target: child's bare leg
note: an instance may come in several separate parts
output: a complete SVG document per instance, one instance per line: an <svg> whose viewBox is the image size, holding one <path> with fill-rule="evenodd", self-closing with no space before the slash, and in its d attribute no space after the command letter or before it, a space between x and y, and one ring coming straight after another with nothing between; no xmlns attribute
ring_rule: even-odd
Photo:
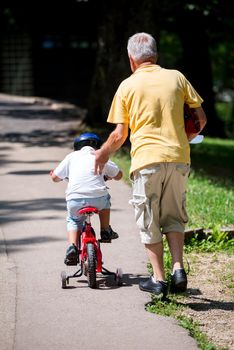
<svg viewBox="0 0 234 350"><path fill-rule="evenodd" d="M107 230L109 228L110 216L110 209L104 209L99 212L100 224L101 231L102 230Z"/></svg>
<svg viewBox="0 0 234 350"><path fill-rule="evenodd" d="M80 233L78 230L72 230L68 231L68 241L69 245L74 244L76 246L78 246L78 240Z"/></svg>
<svg viewBox="0 0 234 350"><path fill-rule="evenodd" d="M101 236L103 243L104 241L108 242L113 239L114 239L118 238L118 234L112 230L112 229L109 223L110 221L110 209L104 209L99 212L100 223L101 231Z"/></svg>

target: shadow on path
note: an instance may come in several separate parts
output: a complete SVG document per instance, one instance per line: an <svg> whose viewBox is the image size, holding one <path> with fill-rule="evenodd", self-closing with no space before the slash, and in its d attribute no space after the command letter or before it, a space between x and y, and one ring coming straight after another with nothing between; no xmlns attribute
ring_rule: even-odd
<svg viewBox="0 0 234 350"><path fill-rule="evenodd" d="M20 251L24 250L28 248L32 248L31 245L46 243L53 243L57 241L65 241L65 237L64 239L56 237L46 236L35 236L33 237L26 238L12 239L7 239L7 241L3 240L0 240L0 246L5 246L5 248L8 254L11 253ZM0 249L0 254L3 253L2 249L1 251Z"/></svg>

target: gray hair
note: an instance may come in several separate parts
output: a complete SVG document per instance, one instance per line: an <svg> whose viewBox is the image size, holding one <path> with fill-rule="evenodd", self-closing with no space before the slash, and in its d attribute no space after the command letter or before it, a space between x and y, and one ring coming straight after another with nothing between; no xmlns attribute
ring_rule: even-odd
<svg viewBox="0 0 234 350"><path fill-rule="evenodd" d="M155 39L149 34L143 32L141 33L137 33L130 37L128 41L127 49L128 53L137 63L141 63L146 61L149 60L154 62L155 64L157 57L157 45Z"/></svg>

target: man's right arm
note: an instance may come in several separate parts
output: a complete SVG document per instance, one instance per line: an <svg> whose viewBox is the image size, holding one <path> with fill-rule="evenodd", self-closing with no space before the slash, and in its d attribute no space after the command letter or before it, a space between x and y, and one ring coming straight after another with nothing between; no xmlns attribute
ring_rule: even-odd
<svg viewBox="0 0 234 350"><path fill-rule="evenodd" d="M126 139L128 135L128 124L122 123L118 124L117 124L115 129L109 136L107 140L102 146L102 147L95 152L96 159L95 160L95 174L101 174L106 162L108 161L110 154L114 153L116 151L122 146Z"/></svg>

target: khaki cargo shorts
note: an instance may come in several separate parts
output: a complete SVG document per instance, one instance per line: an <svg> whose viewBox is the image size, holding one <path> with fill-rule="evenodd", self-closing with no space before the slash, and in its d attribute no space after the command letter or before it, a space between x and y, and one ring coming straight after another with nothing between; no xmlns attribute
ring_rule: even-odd
<svg viewBox="0 0 234 350"><path fill-rule="evenodd" d="M184 233L185 224L187 223L188 219L186 211L186 189L187 181L191 165L182 163L156 163L133 173L133 197L130 203L134 206L136 223L140 230L141 240L143 244L153 244L162 241L162 235L172 231Z"/></svg>

